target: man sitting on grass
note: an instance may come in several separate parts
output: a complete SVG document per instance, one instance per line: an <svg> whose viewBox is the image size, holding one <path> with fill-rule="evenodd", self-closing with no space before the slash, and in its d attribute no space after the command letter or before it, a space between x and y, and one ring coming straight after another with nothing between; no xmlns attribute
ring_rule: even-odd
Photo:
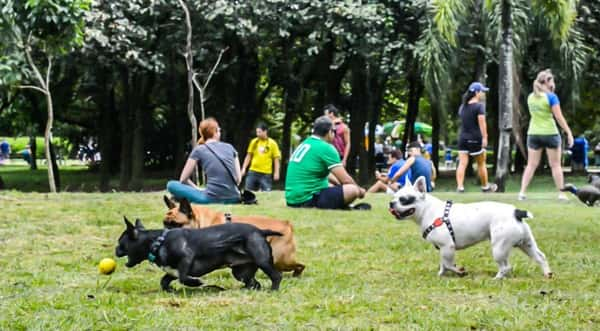
<svg viewBox="0 0 600 331"><path fill-rule="evenodd" d="M396 182L399 178L407 173L410 168L412 178L418 178L422 176L426 178L427 192L431 192L433 187L432 184L432 175L434 175L433 167L431 162L423 157L421 153L421 145L417 142L413 142L408 145L408 153L410 156L406 161L406 162L396 173L392 178L390 182Z"/></svg>
<svg viewBox="0 0 600 331"><path fill-rule="evenodd" d="M409 168L406 174L402 176L396 181L392 182L391 180L400 168L404 165L406 161L402 157L400 150L392 150L388 157L388 163L389 169L387 174L382 174L376 171L377 182L370 187L367 192L372 193L383 191L390 194L396 192L400 188L405 185L406 180L412 181L411 170Z"/></svg>
<svg viewBox="0 0 600 331"><path fill-rule="evenodd" d="M321 116L314 121L313 128L313 135L304 140L293 153L289 160L285 185L285 196L287 205L291 207L313 207L325 209L347 209L352 202L358 198L363 198L366 190L358 186L343 166L338 153L332 143L335 134L332 120L325 116ZM328 179L329 174L340 185L329 186Z"/></svg>

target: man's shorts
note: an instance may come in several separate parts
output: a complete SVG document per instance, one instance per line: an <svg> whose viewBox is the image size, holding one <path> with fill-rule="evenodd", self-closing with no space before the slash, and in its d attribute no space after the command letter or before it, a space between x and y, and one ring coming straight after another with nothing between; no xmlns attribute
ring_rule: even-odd
<svg viewBox="0 0 600 331"><path fill-rule="evenodd" d="M554 149L558 148L561 144L561 137L558 133L554 135L527 135L527 147L534 150L544 149L542 148Z"/></svg>
<svg viewBox="0 0 600 331"><path fill-rule="evenodd" d="M472 156L475 156L480 154L484 152L485 151L482 146L482 141L480 140L468 139L459 139L458 146L458 152L461 153L467 153Z"/></svg>
<svg viewBox="0 0 600 331"><path fill-rule="evenodd" d="M271 191L272 185L272 179L271 174L266 174L253 171L249 171L246 176L245 183L245 190L256 191L260 190L263 191Z"/></svg>
<svg viewBox="0 0 600 331"><path fill-rule="evenodd" d="M313 195L313 198L303 203L299 204L288 204L288 206L293 207L307 207L305 208L315 207L321 209L345 209L346 207L344 202L343 189L343 185L329 187Z"/></svg>

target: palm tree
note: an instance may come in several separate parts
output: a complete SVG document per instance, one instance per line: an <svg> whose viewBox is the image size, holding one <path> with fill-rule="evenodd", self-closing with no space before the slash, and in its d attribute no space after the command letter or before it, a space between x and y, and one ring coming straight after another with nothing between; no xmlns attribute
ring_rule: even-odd
<svg viewBox="0 0 600 331"><path fill-rule="evenodd" d="M579 76L577 71L583 70L581 63L581 57L586 55L582 51L583 42L578 37L574 26L576 15L576 0L557 0L552 2L539 0L485 0L484 8L492 18L489 22L489 30L499 32L499 133L496 170L496 179L499 191L504 192L510 157L510 135L513 128L512 122L514 97L513 85L515 61L515 50L519 51L520 40L515 40L513 32L515 28L523 32L536 18L543 22L556 46L561 49L564 61L571 61L570 70L576 72L571 76L575 79ZM455 35L459 22L459 18L468 15L467 8L462 1L452 0L435 0L426 2L433 22L430 26L434 33L438 34L451 46L456 46ZM424 64L424 71L433 70L440 66L445 67L443 62L446 58L440 57L441 62L429 67ZM435 77L430 74L424 77ZM424 1L415 1L420 4Z"/></svg>

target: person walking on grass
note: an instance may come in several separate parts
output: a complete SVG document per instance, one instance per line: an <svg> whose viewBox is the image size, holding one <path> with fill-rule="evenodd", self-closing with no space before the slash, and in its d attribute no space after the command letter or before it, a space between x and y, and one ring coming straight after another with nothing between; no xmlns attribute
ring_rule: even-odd
<svg viewBox="0 0 600 331"><path fill-rule="evenodd" d="M497 189L497 185L488 183L488 174L486 164L486 149L488 142L487 127L486 123L484 98L489 89L479 82L473 82L468 89L463 95L461 104L458 111L461 121L458 145L459 162L456 171L457 192L461 193L465 192L464 185L465 174L469 159L469 156L473 156L477 163L482 193L495 192Z"/></svg>
<svg viewBox="0 0 600 331"><path fill-rule="evenodd" d="M539 164L543 151L545 150L556 187L559 192L558 200L568 200L565 194L560 191L564 185L563 171L561 165L561 136L556 125L556 121L566 133L567 137L567 144L570 149L573 145L574 139L571 131L562 113L559 100L555 92L555 81L552 73L548 68L538 73L536 78L533 83L533 92L528 96L527 103L531 118L528 129L527 136L528 157L527 164L522 176L521 187L518 196L518 200L525 200L527 187L530 183Z"/></svg>
<svg viewBox="0 0 600 331"><path fill-rule="evenodd" d="M244 160L241 172L242 177L244 177L249 166L245 182L245 189L252 191L262 190L263 191L271 191L272 185L272 181L278 181L280 174L280 164L281 154L278 145L272 138L268 137L268 127L263 122L256 126L256 138L252 139L248 147L246 156Z"/></svg>

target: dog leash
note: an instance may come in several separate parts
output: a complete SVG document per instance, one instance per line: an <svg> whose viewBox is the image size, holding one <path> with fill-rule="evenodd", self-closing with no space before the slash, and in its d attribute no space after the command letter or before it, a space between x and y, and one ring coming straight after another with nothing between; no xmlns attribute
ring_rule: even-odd
<svg viewBox="0 0 600 331"><path fill-rule="evenodd" d="M449 213L453 202L451 200L447 200L445 205L443 217L435 219L433 223L425 229L422 235L423 239L427 239L428 235L436 228L441 226L442 224L446 225L454 243L456 243L454 231L449 218ZM435 247L440 249L437 246Z"/></svg>
<svg viewBox="0 0 600 331"><path fill-rule="evenodd" d="M160 236L155 239L152 244L149 252L148 257L149 262L159 265L156 261L159 254L158 252L160 248L165 240L166 236L170 229L164 229Z"/></svg>

